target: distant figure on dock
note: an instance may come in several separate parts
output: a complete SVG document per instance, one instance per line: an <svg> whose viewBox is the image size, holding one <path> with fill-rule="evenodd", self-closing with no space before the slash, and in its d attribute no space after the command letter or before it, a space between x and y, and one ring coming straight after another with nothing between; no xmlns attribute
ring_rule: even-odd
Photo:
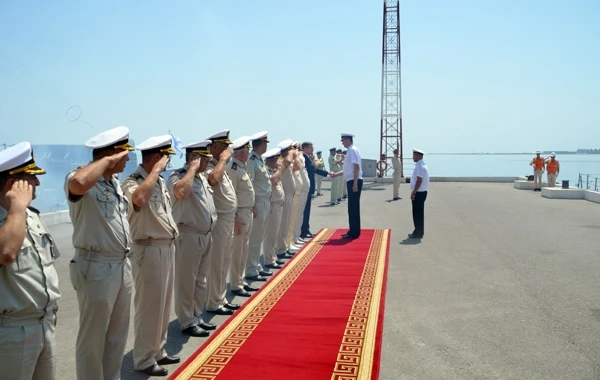
<svg viewBox="0 0 600 380"><path fill-rule="evenodd" d="M418 149L413 149L413 159L415 165L410 182L414 229L413 233L408 235L409 238L422 239L424 235L424 204L427 197L427 193L429 182L429 172L427 166L423 160L424 152Z"/></svg>
<svg viewBox="0 0 600 380"><path fill-rule="evenodd" d="M401 199L399 196L399 189L401 181L401 163L399 155L399 150L394 148L394 156L392 157L393 173L393 200L397 200Z"/></svg>
<svg viewBox="0 0 600 380"><path fill-rule="evenodd" d="M545 159L540 156L542 152L538 150L536 153L536 157L533 158L530 164L534 169L534 191L541 191L542 176L544 172L545 166Z"/></svg>
<svg viewBox="0 0 600 380"><path fill-rule="evenodd" d="M314 163L316 168L321 170L325 170L325 166L324 161L322 157L322 151L317 151L317 157L314 161ZM322 176L318 176L314 179L316 179L316 196L322 196L323 194L321 193L322 181L323 177Z"/></svg>
<svg viewBox="0 0 600 380"><path fill-rule="evenodd" d="M556 181L558 175L560 170L560 166L559 161L555 159L556 155L553 151L548 159L547 157L545 163L546 164L547 174L548 187L555 187Z"/></svg>

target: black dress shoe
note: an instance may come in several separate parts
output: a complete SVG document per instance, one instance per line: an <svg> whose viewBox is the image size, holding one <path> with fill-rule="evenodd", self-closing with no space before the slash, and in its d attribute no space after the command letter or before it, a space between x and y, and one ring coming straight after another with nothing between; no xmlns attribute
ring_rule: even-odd
<svg viewBox="0 0 600 380"><path fill-rule="evenodd" d="M273 272L261 270L259 273L260 276L272 276L273 274Z"/></svg>
<svg viewBox="0 0 600 380"><path fill-rule="evenodd" d="M271 264L265 265L266 268L273 269L280 269L283 267L278 263L274 263L276 264ZM283 261L279 260L277 260L277 262L281 261L281 263L285 263Z"/></svg>
<svg viewBox="0 0 600 380"><path fill-rule="evenodd" d="M257 275L259 276L246 276L246 279L252 281L259 281L263 282L267 281L267 278L261 275Z"/></svg>
<svg viewBox="0 0 600 380"><path fill-rule="evenodd" d="M208 312L213 313L219 315L231 315L235 312L234 311L223 307L221 307L215 310L207 310Z"/></svg>
<svg viewBox="0 0 600 380"><path fill-rule="evenodd" d="M251 291L257 291L260 289L249 285L244 285L243 289L246 291L250 292Z"/></svg>
<svg viewBox="0 0 600 380"><path fill-rule="evenodd" d="M423 237L422 235L410 234L407 236L410 238L418 239L422 239Z"/></svg>
<svg viewBox="0 0 600 380"><path fill-rule="evenodd" d="M347 234L343 234L342 237L342 238L347 239L354 239L358 238L358 236L350 235L348 232Z"/></svg>
<svg viewBox="0 0 600 380"><path fill-rule="evenodd" d="M187 328L183 330L182 331L183 334L195 337L205 337L209 336L209 332L205 330L197 325L195 325ZM160 363L158 364L162 364L164 363Z"/></svg>
<svg viewBox="0 0 600 380"><path fill-rule="evenodd" d="M167 356L162 359L157 361L157 364L162 365L166 365L179 363L180 362L180 358L176 356Z"/></svg>
<svg viewBox="0 0 600 380"><path fill-rule="evenodd" d="M238 310L240 307L240 305L236 304L227 303L223 306L226 308L232 310Z"/></svg>
<svg viewBox="0 0 600 380"><path fill-rule="evenodd" d="M216 329L216 325L214 324L202 321L198 325L201 329L206 330L214 330Z"/></svg>
<svg viewBox="0 0 600 380"><path fill-rule="evenodd" d="M151 376L164 376L168 375L168 370L156 364L153 365L145 369L140 371L145 373Z"/></svg>
<svg viewBox="0 0 600 380"><path fill-rule="evenodd" d="M276 262L276 264L281 265L286 264L284 263L286 262L281 259L277 259Z"/></svg>
<svg viewBox="0 0 600 380"><path fill-rule="evenodd" d="M237 296L246 297L251 297L251 294L246 291L247 290L241 289L235 289L237 290L233 290L232 293L233 294Z"/></svg>

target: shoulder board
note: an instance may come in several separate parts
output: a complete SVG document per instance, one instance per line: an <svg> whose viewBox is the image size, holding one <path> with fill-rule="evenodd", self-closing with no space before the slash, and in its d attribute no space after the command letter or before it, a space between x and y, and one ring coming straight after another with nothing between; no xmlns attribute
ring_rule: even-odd
<svg viewBox="0 0 600 380"><path fill-rule="evenodd" d="M40 211L32 206L28 206L28 209L33 212L37 214L40 214Z"/></svg>
<svg viewBox="0 0 600 380"><path fill-rule="evenodd" d="M238 164L234 162L233 164L232 162L232 168L233 170L237 170L238 165L236 165Z"/></svg>
<svg viewBox="0 0 600 380"><path fill-rule="evenodd" d="M185 168L181 168L174 171L178 173L183 173L187 171Z"/></svg>
<svg viewBox="0 0 600 380"><path fill-rule="evenodd" d="M137 180L138 179L142 178L142 176L138 173L131 173L129 177Z"/></svg>
<svg viewBox="0 0 600 380"><path fill-rule="evenodd" d="M254 156L253 154L250 158L251 160L255 160L256 158L255 154Z"/></svg>

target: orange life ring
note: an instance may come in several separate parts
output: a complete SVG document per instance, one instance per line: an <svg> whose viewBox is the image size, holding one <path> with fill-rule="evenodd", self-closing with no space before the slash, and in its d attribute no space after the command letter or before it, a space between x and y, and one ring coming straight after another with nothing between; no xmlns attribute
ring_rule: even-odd
<svg viewBox="0 0 600 380"><path fill-rule="evenodd" d="M388 169L388 165L386 161L385 160L381 160L377 162L376 167L380 174L380 177L382 177L384 172Z"/></svg>

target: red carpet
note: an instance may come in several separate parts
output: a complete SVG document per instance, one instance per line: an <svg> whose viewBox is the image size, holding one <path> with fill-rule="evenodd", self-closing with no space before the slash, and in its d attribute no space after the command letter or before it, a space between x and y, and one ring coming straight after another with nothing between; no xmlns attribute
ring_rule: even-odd
<svg viewBox="0 0 600 380"><path fill-rule="evenodd" d="M257 293L218 330L169 379L233 380L257 378L264 380L316 380L377 379L379 370L390 230L362 230L360 239L345 240L340 237L346 230L325 229L321 231Z"/></svg>

